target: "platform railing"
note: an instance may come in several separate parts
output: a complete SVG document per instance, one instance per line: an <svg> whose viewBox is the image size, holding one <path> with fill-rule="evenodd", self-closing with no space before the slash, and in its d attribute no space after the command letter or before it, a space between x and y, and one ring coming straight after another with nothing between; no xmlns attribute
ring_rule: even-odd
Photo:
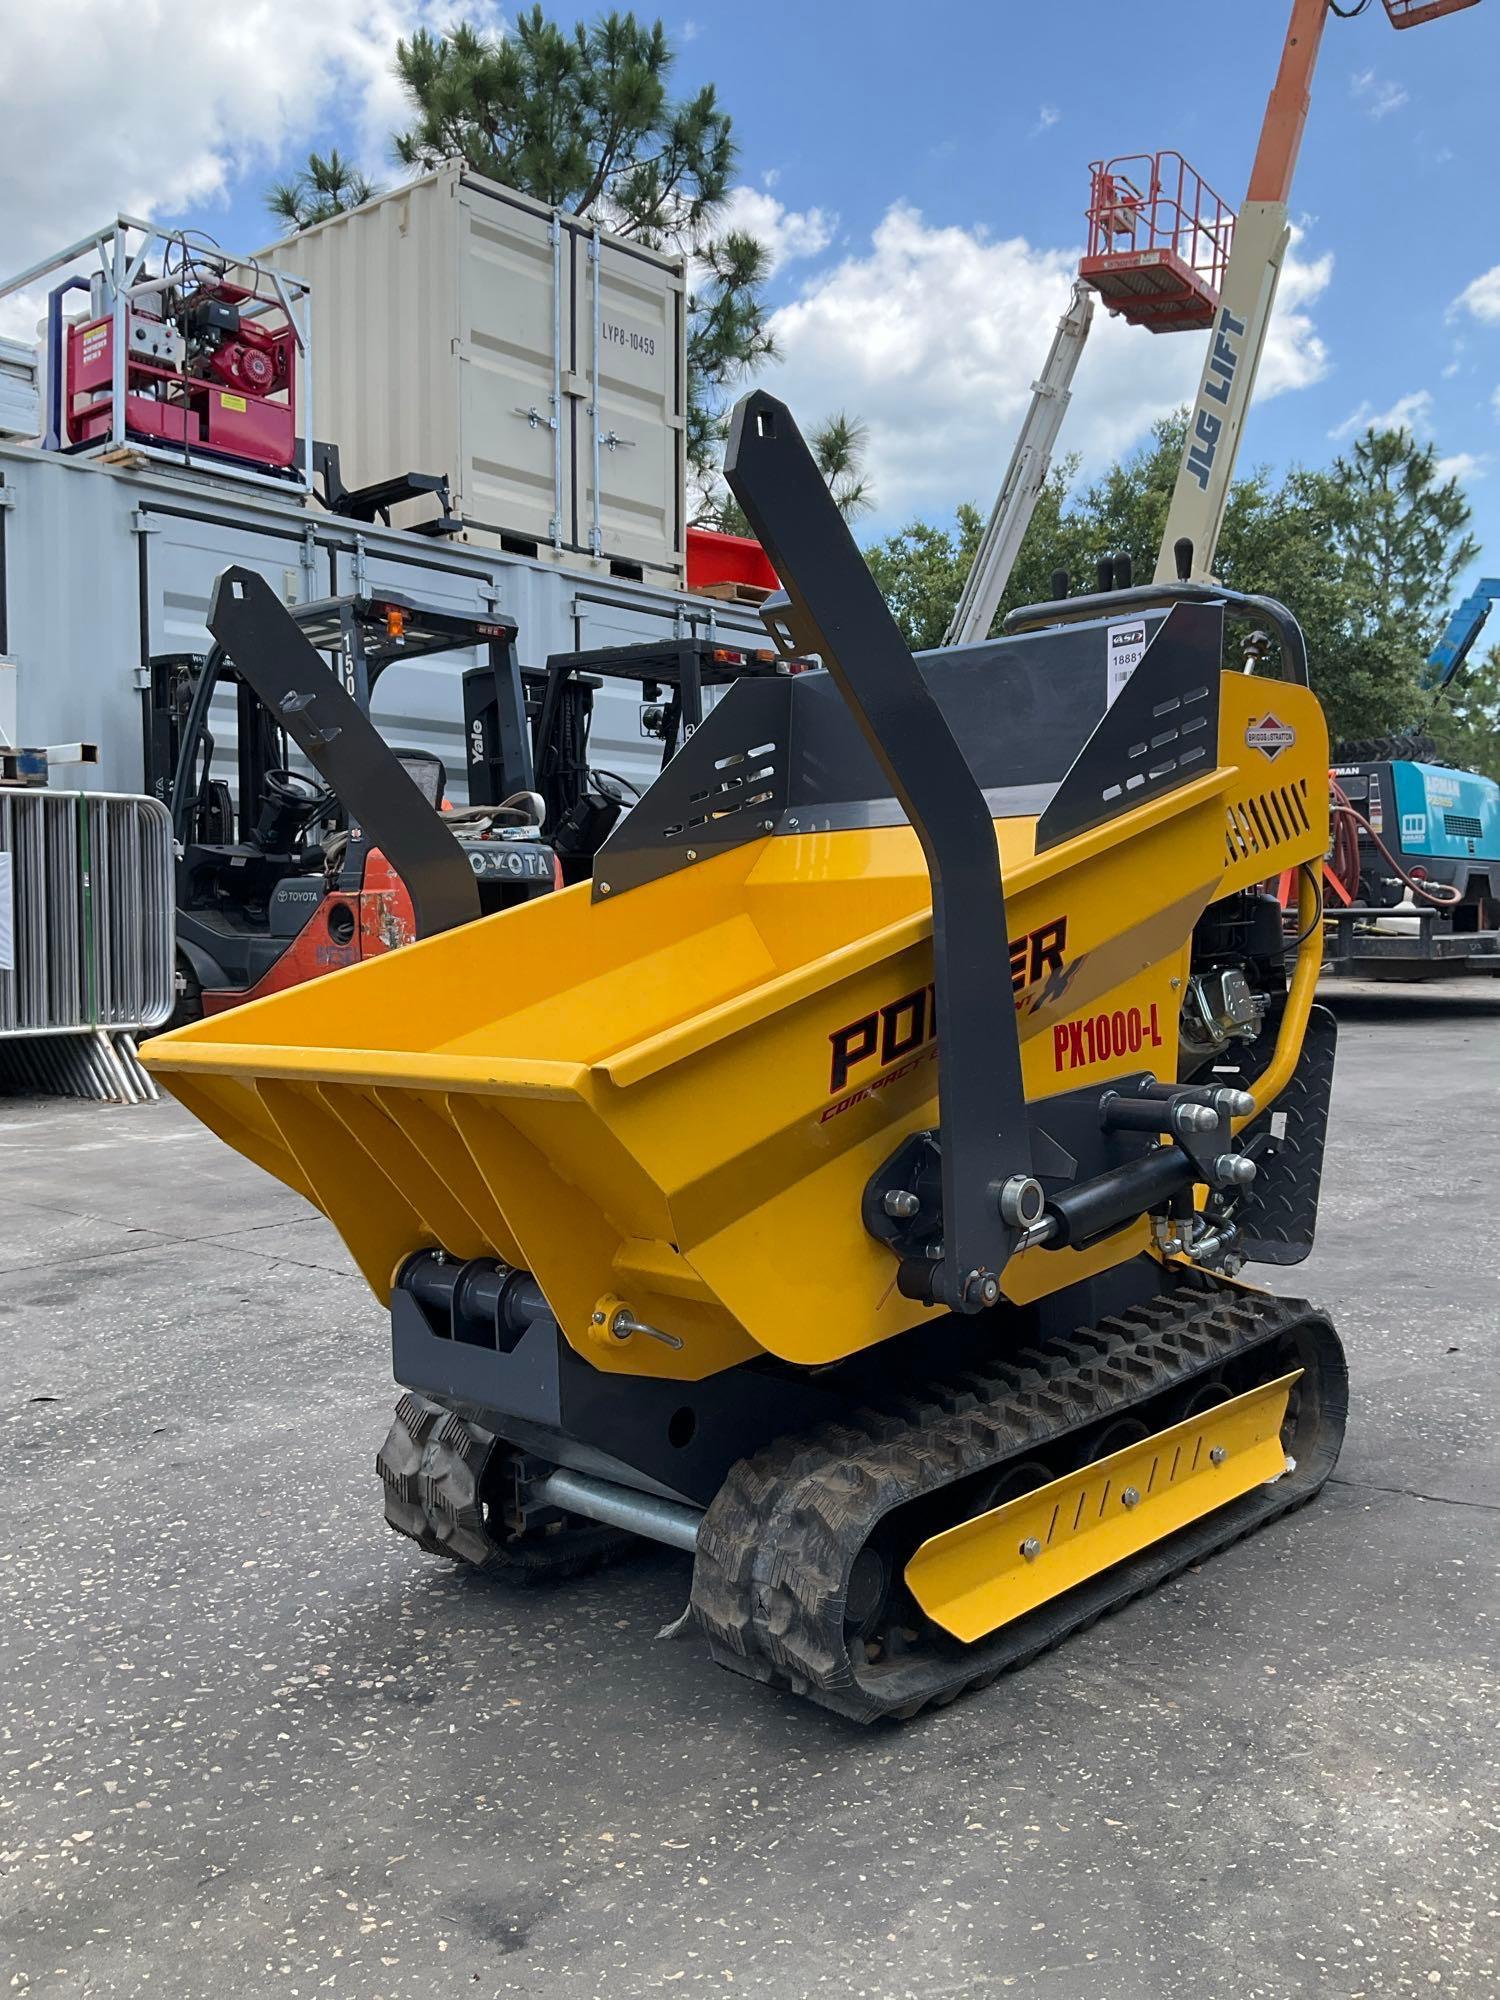
<svg viewBox="0 0 1500 2000"><path fill-rule="evenodd" d="M1088 257L1101 257L1129 253L1166 252L1175 256L1215 292L1221 290L1233 241L1235 212L1177 151L1165 150L1152 154L1128 155L1090 165L1090 188Z"/></svg>

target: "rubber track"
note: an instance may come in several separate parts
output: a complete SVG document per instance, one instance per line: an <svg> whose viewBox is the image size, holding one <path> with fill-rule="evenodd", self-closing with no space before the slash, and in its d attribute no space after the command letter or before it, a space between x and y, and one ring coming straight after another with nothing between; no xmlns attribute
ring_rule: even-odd
<svg viewBox="0 0 1500 2000"><path fill-rule="evenodd" d="M389 1433L375 1461L384 1486L386 1523L431 1554L477 1569L509 1572L517 1580L546 1580L578 1574L635 1548L635 1538L617 1529L568 1517L560 1530L500 1541L493 1533L483 1507L485 1469L496 1440L493 1433L426 1398L409 1391L401 1399Z"/></svg>
<svg viewBox="0 0 1500 2000"><path fill-rule="evenodd" d="M695 1560L692 1606L717 1662L756 1680L785 1687L856 1721L909 1716L989 1683L1213 1552L1314 1496L1336 1462L1348 1402L1342 1350L1328 1321L1305 1304L1222 1285L1195 1271L1174 1293L1018 1355L1010 1365L925 1388L919 1395L772 1446L735 1466L704 1517ZM1296 1336L1307 1373L1300 1388L1296 1472L1239 1499L967 1648L947 1639L884 1664L852 1659L844 1634L845 1591L853 1559L886 1514L910 1500L1048 1448L1082 1426L1123 1414L1285 1336Z"/></svg>

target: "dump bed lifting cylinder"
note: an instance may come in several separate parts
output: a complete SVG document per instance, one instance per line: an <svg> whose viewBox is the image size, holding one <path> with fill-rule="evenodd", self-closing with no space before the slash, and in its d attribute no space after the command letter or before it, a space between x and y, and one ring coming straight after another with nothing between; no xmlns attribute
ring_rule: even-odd
<svg viewBox="0 0 1500 2000"><path fill-rule="evenodd" d="M787 603L768 610L768 624L794 651L820 654L918 835L932 882L934 996L938 1030L944 1256L930 1276L930 1296L956 1310L980 1310L998 1299L998 1279L1017 1237L998 1209L1002 1183L1031 1176L1031 1154L1011 987L1005 903L993 817L965 756L931 695L786 406L758 391L735 408L725 462L725 477L786 587Z"/></svg>

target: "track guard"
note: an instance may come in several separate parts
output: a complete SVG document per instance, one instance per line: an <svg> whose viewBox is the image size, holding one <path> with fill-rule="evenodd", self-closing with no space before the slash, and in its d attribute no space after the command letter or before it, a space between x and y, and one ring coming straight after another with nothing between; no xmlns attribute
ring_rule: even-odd
<svg viewBox="0 0 1500 2000"><path fill-rule="evenodd" d="M1277 1100L1245 1129L1243 1150L1256 1161L1257 1177L1243 1193L1237 1192L1228 1216L1239 1230L1235 1248L1252 1262L1289 1267L1306 1259L1314 1240L1337 1040L1337 1022L1328 1007L1313 1006L1296 1070ZM1278 1138L1272 1120L1284 1113L1284 1129ZM1253 1076L1245 1086L1254 1089Z"/></svg>

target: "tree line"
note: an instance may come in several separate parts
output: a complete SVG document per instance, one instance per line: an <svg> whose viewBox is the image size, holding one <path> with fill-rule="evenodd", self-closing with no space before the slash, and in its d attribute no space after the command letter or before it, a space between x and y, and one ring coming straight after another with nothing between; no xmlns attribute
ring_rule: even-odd
<svg viewBox="0 0 1500 2000"><path fill-rule="evenodd" d="M1403 430L1369 430L1324 467L1294 466L1278 478L1260 468L1232 485L1214 570L1230 588L1274 596L1291 606L1304 629L1313 680L1335 738L1375 738L1415 729L1430 735L1450 760L1500 776L1500 646L1471 667L1441 702L1421 685L1422 666L1446 624L1460 577L1480 553L1460 480L1440 473L1436 449ZM1068 569L1074 590L1090 588L1099 557L1128 555L1142 581L1154 571L1181 454L1186 417L1180 412L1156 423L1147 442L1080 487L1076 455L1055 463L1022 546L999 615L1019 605L1051 598L1053 570ZM940 644L984 527L978 508L965 503L949 528L916 520L867 551L872 570L914 648Z"/></svg>

